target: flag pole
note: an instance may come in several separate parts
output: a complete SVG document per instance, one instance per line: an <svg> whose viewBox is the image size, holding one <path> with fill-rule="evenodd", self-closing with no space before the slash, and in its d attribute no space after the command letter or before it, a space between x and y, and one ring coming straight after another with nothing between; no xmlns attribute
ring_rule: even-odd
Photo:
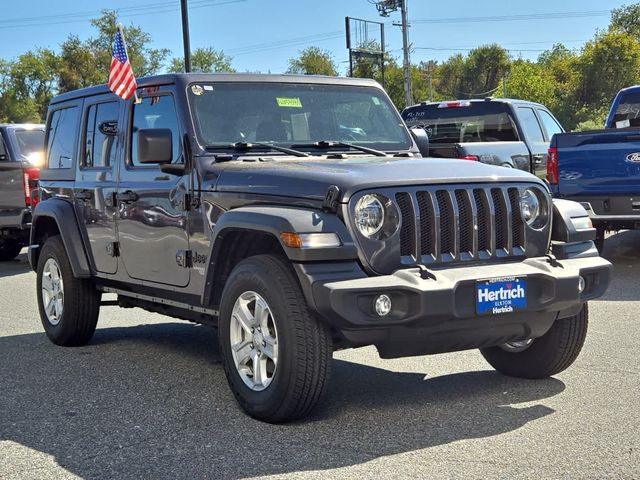
<svg viewBox="0 0 640 480"><path fill-rule="evenodd" d="M130 58L128 53L126 41L124 33L123 26L121 23L117 23L117 28L120 33L124 45L125 53L130 63ZM135 104L139 104L141 103L141 99L140 99L137 94L137 90L138 89L134 90L134 102Z"/></svg>

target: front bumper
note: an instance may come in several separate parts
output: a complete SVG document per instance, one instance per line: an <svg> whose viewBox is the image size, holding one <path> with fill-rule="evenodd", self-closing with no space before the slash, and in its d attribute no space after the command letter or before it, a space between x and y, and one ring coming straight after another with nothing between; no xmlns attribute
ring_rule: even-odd
<svg viewBox="0 0 640 480"><path fill-rule="evenodd" d="M326 265L321 267L299 264L297 268L308 298L319 314L338 331L348 346L376 345L383 358L435 353L496 345L511 341L543 336L556 319L576 315L586 301L601 296L609 284L612 267L608 261L596 255L594 248L574 258L552 260L546 257L532 258L517 262L488 265L467 265L430 270L430 278L422 278L420 268L401 269L390 275L374 277L363 275L354 276L359 269L343 266L337 269L333 279ZM526 277L527 309L514 313L479 316L476 312L476 280L502 277ZM374 298L383 293L391 298L393 307L391 313L381 318L374 311ZM580 276L585 279L585 288L581 293L578 288Z"/></svg>

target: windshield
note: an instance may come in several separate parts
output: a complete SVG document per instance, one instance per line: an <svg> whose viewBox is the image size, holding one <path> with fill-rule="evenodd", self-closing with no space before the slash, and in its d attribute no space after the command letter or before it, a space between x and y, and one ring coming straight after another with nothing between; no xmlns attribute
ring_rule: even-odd
<svg viewBox="0 0 640 480"><path fill-rule="evenodd" d="M613 125L617 128L621 128L636 127L640 126L640 93L628 93L623 96L616 110L613 121Z"/></svg>
<svg viewBox="0 0 640 480"><path fill-rule="evenodd" d="M514 124L509 114L507 104L491 102L452 102L452 104L459 104L463 106L446 106L447 102L439 104L420 105L406 109L403 113L403 117L409 127L416 126L424 128L428 134L430 143L456 143L479 142L517 141L518 137Z"/></svg>
<svg viewBox="0 0 640 480"><path fill-rule="evenodd" d="M42 152L44 149L44 130L33 129L35 130L15 130L16 145L19 151L18 153L26 157L33 153Z"/></svg>
<svg viewBox="0 0 640 480"><path fill-rule="evenodd" d="M237 142L258 143L272 143L286 146L306 144L322 141L350 142L381 150L408 150L411 146L411 141L402 121L384 93L376 88L355 86L279 83L216 83L212 84L193 84L188 89L191 108L200 142L206 145L229 145Z"/></svg>

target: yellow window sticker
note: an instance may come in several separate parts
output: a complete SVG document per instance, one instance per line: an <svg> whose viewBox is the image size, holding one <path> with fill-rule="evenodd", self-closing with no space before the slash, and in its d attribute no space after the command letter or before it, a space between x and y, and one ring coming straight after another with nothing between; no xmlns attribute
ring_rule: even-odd
<svg viewBox="0 0 640 480"><path fill-rule="evenodd" d="M299 98L287 98L277 97L276 100L279 107L296 108L302 108L302 104Z"/></svg>

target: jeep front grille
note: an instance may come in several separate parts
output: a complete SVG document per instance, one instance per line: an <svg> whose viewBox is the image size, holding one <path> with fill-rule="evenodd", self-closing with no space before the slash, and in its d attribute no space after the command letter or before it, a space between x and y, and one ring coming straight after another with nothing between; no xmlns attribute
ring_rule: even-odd
<svg viewBox="0 0 640 480"><path fill-rule="evenodd" d="M525 256L525 226L520 212L519 199L520 193L517 187L453 188L416 189L410 191L396 192L395 197L402 218L399 237L401 264L453 262L459 262L497 258Z"/></svg>

